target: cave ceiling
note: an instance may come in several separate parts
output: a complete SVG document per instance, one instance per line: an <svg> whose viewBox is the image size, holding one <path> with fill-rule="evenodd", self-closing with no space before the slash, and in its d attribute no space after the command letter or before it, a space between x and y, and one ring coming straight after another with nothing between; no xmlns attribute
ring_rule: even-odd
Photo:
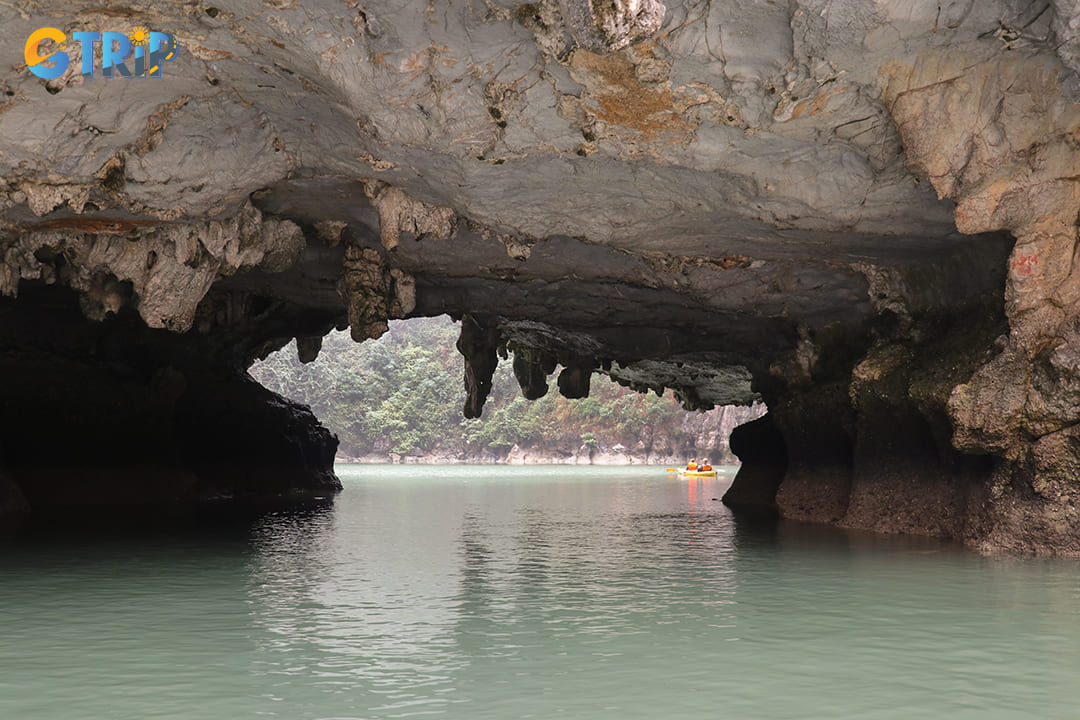
<svg viewBox="0 0 1080 720"><path fill-rule="evenodd" d="M267 1L233 2L23 2L0 6L0 25L11 55L0 98L0 207L5 228L0 244L0 294L15 298L20 282L60 283L77 290L84 313L96 320L133 308L150 327L178 332L237 333L230 359L246 362L272 344L350 323L357 339L378 334L389 317L469 312L516 345L586 360L640 386L696 387L709 403L751 401L750 375L780 362L807 365L827 339L860 335L884 315L900 323L1001 295L1010 222L957 222L977 157L982 139L956 138L962 157L921 166L905 146L936 141L896 109L925 88L970 81L976 105L996 101L980 66L1006 62L1021 84L1038 75L1037 109L1054 116L1044 127L1023 127L1032 145L1058 140L1070 114L1076 23L1068 2L902 2L879 0L756 2L617 0L609 5L572 0ZM75 32L130 32L139 27L173 35L177 50L156 78L103 78L100 45L73 42ZM18 61L27 36L46 25L66 34L69 66L59 77L43 80ZM222 327L218 311L228 295L259 295L290 307L282 322ZM1046 169L1042 157L1026 173L1061 178L1069 163ZM949 106L940 104L917 117L949 125ZM1020 106L1014 117L1021 126L1034 111ZM89 47L92 78L80 73Z"/></svg>

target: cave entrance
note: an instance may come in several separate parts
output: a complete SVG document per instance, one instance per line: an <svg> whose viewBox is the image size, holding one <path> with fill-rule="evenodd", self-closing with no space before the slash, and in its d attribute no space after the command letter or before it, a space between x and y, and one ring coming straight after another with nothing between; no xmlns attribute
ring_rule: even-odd
<svg viewBox="0 0 1080 720"><path fill-rule="evenodd" d="M461 325L445 316L392 321L383 337L356 344L346 332L334 332L325 337L318 358L303 364L295 341L251 367L249 373L266 388L305 405L339 438L338 462L477 462L605 464L682 464L690 457L708 457L715 463L736 463L727 441L733 428L765 414L765 405L719 407L707 412L687 412L671 393L640 393L600 377L590 385L588 396L570 401L553 388L534 400L525 399L509 362L500 362L492 379L492 389L480 419L466 419L461 410L466 395L462 380L462 356L455 347Z"/></svg>

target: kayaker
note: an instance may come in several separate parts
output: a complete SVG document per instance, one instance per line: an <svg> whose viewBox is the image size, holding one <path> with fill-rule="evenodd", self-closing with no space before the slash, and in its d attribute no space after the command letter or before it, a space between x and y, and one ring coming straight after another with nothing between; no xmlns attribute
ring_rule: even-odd
<svg viewBox="0 0 1080 720"><path fill-rule="evenodd" d="M701 466L701 470L707 472L713 469L709 460L710 459L705 459Z"/></svg>
<svg viewBox="0 0 1080 720"><path fill-rule="evenodd" d="M687 468L686 468L688 472L694 472L698 470L698 466L695 460L690 460L687 464Z"/></svg>

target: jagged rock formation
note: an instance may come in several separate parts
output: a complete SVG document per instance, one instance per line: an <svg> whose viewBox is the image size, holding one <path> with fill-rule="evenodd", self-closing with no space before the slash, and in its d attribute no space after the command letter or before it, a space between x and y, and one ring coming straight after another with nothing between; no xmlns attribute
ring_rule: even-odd
<svg viewBox="0 0 1080 720"><path fill-rule="evenodd" d="M4 40L16 48L42 24L74 32L126 31L139 24L175 35L179 50L158 79L84 78L80 44L68 42L68 69L47 81L16 65L0 81L0 356L6 369L0 411L0 507L44 506L45 465L78 465L90 447L102 468L185 442L185 453L154 487L229 492L210 467L293 436L289 464L324 463L303 485L326 486L328 438L280 429L304 423L292 408L233 446L199 419L263 401L232 386L250 361L296 336L308 358L328 328L349 326L357 340L379 334L389 317L450 313L463 318L468 414L480 414L492 359L511 354L526 394L541 395L559 364L558 390L580 397L597 371L641 390L673 388L689 409L765 399L771 418L740 440L747 460L731 501L792 517L877 529L953 536L979 548L1080 554L1080 522L1073 500L1080 461L1080 271L1077 254L1080 22L1073 2L852 0L721 3L702 0L297 2L136 2L118 7L85 2L8 4L0 8ZM44 417L46 401L65 422L39 425L40 440L26 445L21 417Z"/></svg>
<svg viewBox="0 0 1080 720"><path fill-rule="evenodd" d="M224 350L208 338L151 329L133 312L88 324L74 291L29 283L22 288L19 311L0 313L0 335L20 341L0 356L0 371L5 379L0 421L5 474L0 472L0 509L97 518L112 512L186 512L207 504L266 502L331 494L340 486L331 469L337 442L304 407L274 395L225 361L212 359Z"/></svg>

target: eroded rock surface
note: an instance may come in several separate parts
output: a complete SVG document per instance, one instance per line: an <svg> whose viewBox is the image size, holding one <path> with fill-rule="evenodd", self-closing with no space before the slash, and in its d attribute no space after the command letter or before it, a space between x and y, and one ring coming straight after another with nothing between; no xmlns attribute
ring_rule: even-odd
<svg viewBox="0 0 1080 720"><path fill-rule="evenodd" d="M468 415L479 415L492 364L511 355L525 396L541 397L552 382L567 396L585 396L598 373L642 391L672 389L688 409L765 399L772 413L732 440L747 461L728 501L788 517L960 538L977 548L1080 554L1080 520L1074 508L1080 413L1080 256L1077 252L1080 12L1075 2L840 0L718 3L699 0L357 1L189 3L166 0L123 4L28 2L0 6L0 34L17 49L35 28L126 32L139 25L176 35L179 50L158 79L83 78L79 43L68 43L68 71L47 81L14 64L0 78L0 353L5 368L0 423L0 496L40 504L47 455L48 442L15 447L21 417L39 415L46 399L75 420L42 431L71 433L113 439L111 458L159 456L172 438L189 444L185 460L160 467L154 493L194 495L223 487L232 460L289 438L281 462L315 469L300 485L327 487L329 440L301 412L235 386L245 365L296 336L302 357L312 359L326 330L350 326L356 340L381 334L388 318L449 313L462 320ZM247 416L239 405L265 406L275 421L248 422L254 433L223 450L221 440L183 430L201 425L191 403L202 404L217 437ZM239 407L215 417L224 397Z"/></svg>
<svg viewBox="0 0 1080 720"><path fill-rule="evenodd" d="M0 359L5 385L0 408L0 437L4 438L3 486L14 484L19 493L1 491L3 510L29 510L46 515L61 514L100 522L117 510L135 513L173 513L226 504L285 502L333 494L340 486L331 469L337 441L305 408L270 393L220 355L234 352L225 339L198 338L150 327L130 309L100 321L86 321L74 292L62 287L24 282L22 300L28 307L0 312L0 334L20 339L17 349L8 343Z"/></svg>

